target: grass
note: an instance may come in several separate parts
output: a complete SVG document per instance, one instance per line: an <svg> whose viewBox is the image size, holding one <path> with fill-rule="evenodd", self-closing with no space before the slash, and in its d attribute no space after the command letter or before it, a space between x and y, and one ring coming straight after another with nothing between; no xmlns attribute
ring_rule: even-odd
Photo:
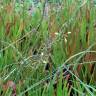
<svg viewBox="0 0 96 96"><path fill-rule="evenodd" d="M29 0L22 3L18 1L14 0L1 0L0 3L0 96L15 96L13 95L20 96L96 96L96 89L95 85L96 81L96 75L95 77L96 70L95 66L96 60L96 38L95 40L96 32L96 22L95 18L96 14L96 9L95 0L89 1L91 0L83 0L79 1L73 0L60 0L60 2L49 0L49 2L42 0L38 3L34 5L33 1Z"/></svg>

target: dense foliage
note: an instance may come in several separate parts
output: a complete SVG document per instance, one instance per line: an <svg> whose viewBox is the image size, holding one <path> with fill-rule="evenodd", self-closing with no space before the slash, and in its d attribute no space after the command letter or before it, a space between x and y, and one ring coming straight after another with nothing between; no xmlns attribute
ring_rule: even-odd
<svg viewBox="0 0 96 96"><path fill-rule="evenodd" d="M96 87L95 85L96 81L96 52L96 10L95 0L34 0L0 0L0 96L96 96Z"/></svg>

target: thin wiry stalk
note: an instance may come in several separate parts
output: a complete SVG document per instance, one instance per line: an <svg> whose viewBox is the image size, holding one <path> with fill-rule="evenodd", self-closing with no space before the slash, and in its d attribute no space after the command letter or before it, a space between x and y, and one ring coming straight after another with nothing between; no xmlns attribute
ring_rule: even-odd
<svg viewBox="0 0 96 96"><path fill-rule="evenodd" d="M3 80L5 81L6 80L15 72L17 68L14 68Z"/></svg>

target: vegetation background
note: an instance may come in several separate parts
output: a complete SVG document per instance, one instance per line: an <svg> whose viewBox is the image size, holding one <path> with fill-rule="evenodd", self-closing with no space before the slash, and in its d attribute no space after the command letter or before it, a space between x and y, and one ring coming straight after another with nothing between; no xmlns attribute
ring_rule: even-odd
<svg viewBox="0 0 96 96"><path fill-rule="evenodd" d="M0 0L0 96L96 96L96 58L96 4L96 0Z"/></svg>

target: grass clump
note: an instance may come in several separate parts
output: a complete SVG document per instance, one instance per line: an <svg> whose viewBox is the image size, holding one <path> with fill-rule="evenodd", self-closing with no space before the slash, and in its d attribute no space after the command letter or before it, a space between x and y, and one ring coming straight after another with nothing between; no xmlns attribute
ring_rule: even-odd
<svg viewBox="0 0 96 96"><path fill-rule="evenodd" d="M92 96L96 96L96 90L95 86L96 76L95 77L96 70L95 66L96 60L96 38L95 40L96 32L96 19L95 21L96 10L95 1L85 0L80 1L72 0L63 0L57 1L53 0L53 1L42 0L36 4L32 1L27 1L5 0L1 0L0 3L0 96L38 96Z"/></svg>

